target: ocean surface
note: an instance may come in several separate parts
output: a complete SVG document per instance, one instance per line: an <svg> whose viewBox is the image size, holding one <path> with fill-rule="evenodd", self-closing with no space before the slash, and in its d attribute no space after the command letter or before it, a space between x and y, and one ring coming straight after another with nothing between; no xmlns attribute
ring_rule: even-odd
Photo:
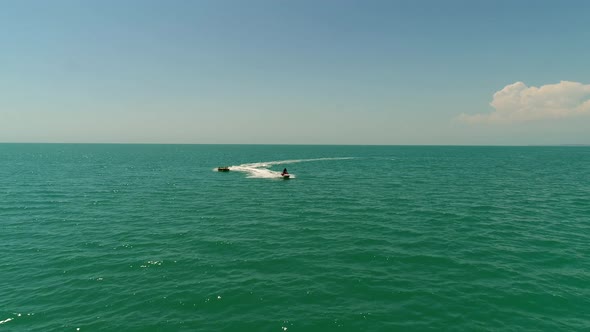
<svg viewBox="0 0 590 332"><path fill-rule="evenodd" d="M0 331L478 331L590 331L590 147L497 147L166 145L0 144ZM295 178L284 181L277 175L285 167ZM228 165L231 172L217 172L215 167Z"/></svg>

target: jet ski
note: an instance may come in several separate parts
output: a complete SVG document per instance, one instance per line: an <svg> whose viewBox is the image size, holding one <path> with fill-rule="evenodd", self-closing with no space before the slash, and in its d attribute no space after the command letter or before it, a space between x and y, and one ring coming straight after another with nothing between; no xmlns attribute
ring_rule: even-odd
<svg viewBox="0 0 590 332"><path fill-rule="evenodd" d="M290 178L290 174L288 172L286 168L285 167L281 174L281 177L284 179L288 179Z"/></svg>
<svg viewBox="0 0 590 332"><path fill-rule="evenodd" d="M228 166L220 166L222 167L218 167L217 170L220 172L226 172L230 171L230 170Z"/></svg>

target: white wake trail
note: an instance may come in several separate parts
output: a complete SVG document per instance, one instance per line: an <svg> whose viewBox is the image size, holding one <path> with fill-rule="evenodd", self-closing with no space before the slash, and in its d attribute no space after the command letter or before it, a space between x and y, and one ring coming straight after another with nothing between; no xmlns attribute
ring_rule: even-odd
<svg viewBox="0 0 590 332"><path fill-rule="evenodd" d="M252 163L248 163L229 167L230 171L234 171L243 172L248 174L248 178L282 178L281 172L268 169L270 167L276 165L284 165L305 162L321 161L334 160L341 160L352 159L355 157L339 157L335 158L326 158L304 159L285 160L277 161L273 161ZM290 174L291 178L295 178L295 174Z"/></svg>

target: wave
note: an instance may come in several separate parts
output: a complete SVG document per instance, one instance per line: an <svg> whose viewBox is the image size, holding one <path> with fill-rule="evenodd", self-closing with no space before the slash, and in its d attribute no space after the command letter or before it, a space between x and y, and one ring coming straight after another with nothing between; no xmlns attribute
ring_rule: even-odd
<svg viewBox="0 0 590 332"><path fill-rule="evenodd" d="M252 163L248 163L229 167L230 171L234 171L243 172L248 174L247 178L282 178L280 171L274 171L267 168L276 165L283 165L299 163L304 162L323 161L330 160L341 160L354 159L354 157L336 157L334 158L326 158L304 159L283 160L277 161L273 161ZM292 179L297 177L294 174L290 173Z"/></svg>

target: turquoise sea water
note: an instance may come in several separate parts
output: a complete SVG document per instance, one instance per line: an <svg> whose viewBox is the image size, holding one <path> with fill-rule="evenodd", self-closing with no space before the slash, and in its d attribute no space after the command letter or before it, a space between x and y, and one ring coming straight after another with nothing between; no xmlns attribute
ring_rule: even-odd
<svg viewBox="0 0 590 332"><path fill-rule="evenodd" d="M344 331L526 331L590 330L590 147L449 147L181 145L116 145L0 144L0 331ZM275 175L286 166L296 178L282 181ZM215 172L215 166L233 166L229 173Z"/></svg>

